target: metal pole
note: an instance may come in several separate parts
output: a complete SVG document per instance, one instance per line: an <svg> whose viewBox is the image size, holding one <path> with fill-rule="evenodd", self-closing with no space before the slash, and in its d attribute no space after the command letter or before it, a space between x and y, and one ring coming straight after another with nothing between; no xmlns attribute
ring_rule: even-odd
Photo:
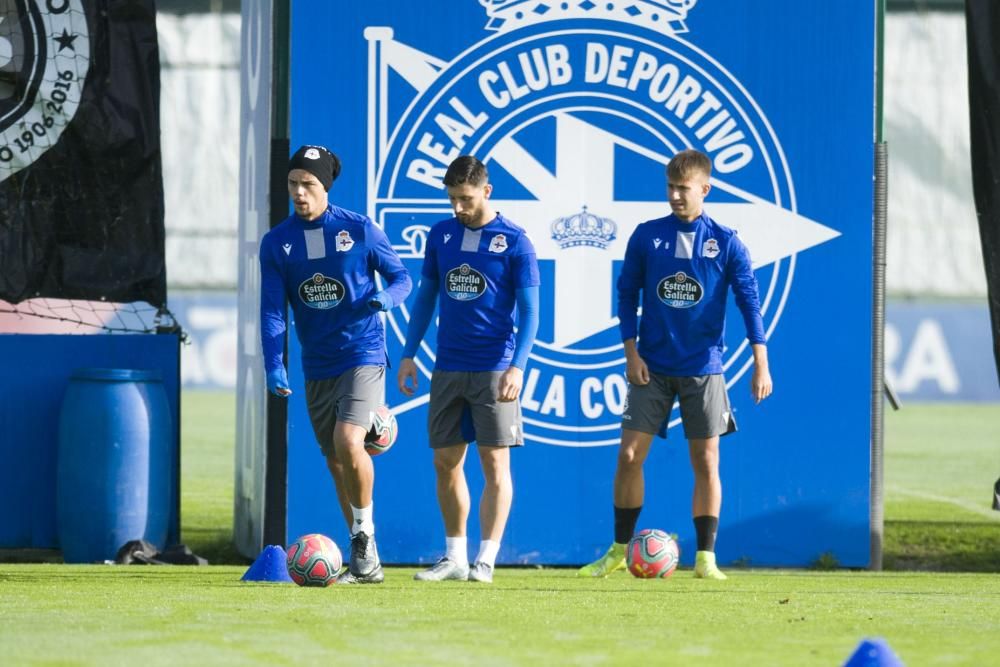
<svg viewBox="0 0 1000 667"><path fill-rule="evenodd" d="M290 0L274 0L272 7L272 113L270 167L270 223L272 227L279 223L288 215L287 170L289 151L289 138L290 22ZM267 425L263 533L265 545L274 544L283 545L287 543L287 399L275 397L268 392L266 396ZM287 360L287 334L284 355Z"/></svg>
<svg viewBox="0 0 1000 667"><path fill-rule="evenodd" d="M884 389L885 383L884 366L885 284L887 209L887 182L888 150L883 138L883 84L885 0L876 0L876 77L874 205L873 216L873 272L872 343L870 481L870 554L869 569L882 571L884 534Z"/></svg>

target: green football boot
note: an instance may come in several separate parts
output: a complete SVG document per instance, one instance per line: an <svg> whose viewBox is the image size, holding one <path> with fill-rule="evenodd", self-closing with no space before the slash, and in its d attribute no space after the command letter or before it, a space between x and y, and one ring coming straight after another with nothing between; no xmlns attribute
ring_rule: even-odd
<svg viewBox="0 0 1000 667"><path fill-rule="evenodd" d="M626 565L625 560L625 544L613 543L606 553L599 559L591 563L580 568L578 572L578 576L585 577L605 577L615 571L625 569Z"/></svg>
<svg viewBox="0 0 1000 667"><path fill-rule="evenodd" d="M728 577L720 571L716 564L715 553L706 551L697 551L694 572L695 578L701 578L717 580L726 580Z"/></svg>

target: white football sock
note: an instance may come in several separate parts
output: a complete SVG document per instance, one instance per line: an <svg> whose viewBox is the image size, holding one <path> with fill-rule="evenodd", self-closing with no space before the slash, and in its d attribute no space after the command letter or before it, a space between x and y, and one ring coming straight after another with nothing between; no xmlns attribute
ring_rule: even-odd
<svg viewBox="0 0 1000 667"><path fill-rule="evenodd" d="M481 562L493 567L500 547L500 542L489 540L482 540L480 543L479 553L474 562Z"/></svg>
<svg viewBox="0 0 1000 667"><path fill-rule="evenodd" d="M365 532L370 538L374 534L373 511L373 503L364 508L358 508L351 505L354 520L351 526L351 534L352 536L359 532Z"/></svg>
<svg viewBox="0 0 1000 667"><path fill-rule="evenodd" d="M446 558L462 566L468 566L467 536L460 537L446 537Z"/></svg>

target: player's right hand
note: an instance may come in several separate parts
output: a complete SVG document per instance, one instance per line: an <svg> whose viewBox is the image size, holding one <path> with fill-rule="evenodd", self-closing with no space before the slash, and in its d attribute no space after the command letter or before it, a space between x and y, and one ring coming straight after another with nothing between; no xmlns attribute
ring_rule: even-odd
<svg viewBox="0 0 1000 667"><path fill-rule="evenodd" d="M645 385L649 383L650 379L648 367L645 361L637 354L633 355L626 355L626 377L629 383L637 385Z"/></svg>
<svg viewBox="0 0 1000 667"><path fill-rule="evenodd" d="M418 386L418 374L416 364L412 358L401 359L397 376L398 387L401 392L407 396L412 396L415 392ZM408 378L412 380L412 385L407 383Z"/></svg>
<svg viewBox="0 0 1000 667"><path fill-rule="evenodd" d="M267 373L266 378L267 388L270 393L280 397L288 397L292 392L288 385L287 373L283 365Z"/></svg>

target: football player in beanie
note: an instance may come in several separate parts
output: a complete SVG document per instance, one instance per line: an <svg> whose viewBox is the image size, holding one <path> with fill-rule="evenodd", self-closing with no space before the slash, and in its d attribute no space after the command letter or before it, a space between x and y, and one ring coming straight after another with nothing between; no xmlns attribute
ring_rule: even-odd
<svg viewBox="0 0 1000 667"><path fill-rule="evenodd" d="M374 538L372 507L374 469L363 443L383 394L387 361L384 326L379 314L403 302L412 288L411 279L384 232L365 216L330 204L328 192L340 171L340 160L323 146L302 146L290 159L287 186L295 213L266 233L260 242L261 296L261 334L268 391L282 398L291 394L283 358L284 338L287 328L285 301L291 306L299 339L308 411L315 435L334 481L341 508L351 532L351 550L348 570L338 578L338 583L380 583L384 577ZM374 274L382 275L387 286L379 291Z"/></svg>
<svg viewBox="0 0 1000 667"><path fill-rule="evenodd" d="M773 392L760 309L758 287L748 250L733 231L718 224L703 211L703 202L710 189L711 161L704 153L685 149L674 156L667 167L667 192L672 215L639 224L629 240L618 285L620 331L625 350L628 390L614 484L614 542L603 557L579 570L580 576L605 576L625 566L625 548L635 530L644 495L643 463L649 452L654 434L666 435L665 424L677 398L694 475L692 512L697 544L694 574L698 578L726 580L715 561L715 545L722 494L719 472L719 437L736 431L727 393L721 360L728 291L732 291L743 320L755 362L750 387L752 397L758 404ZM641 291L642 321L637 314Z"/></svg>

